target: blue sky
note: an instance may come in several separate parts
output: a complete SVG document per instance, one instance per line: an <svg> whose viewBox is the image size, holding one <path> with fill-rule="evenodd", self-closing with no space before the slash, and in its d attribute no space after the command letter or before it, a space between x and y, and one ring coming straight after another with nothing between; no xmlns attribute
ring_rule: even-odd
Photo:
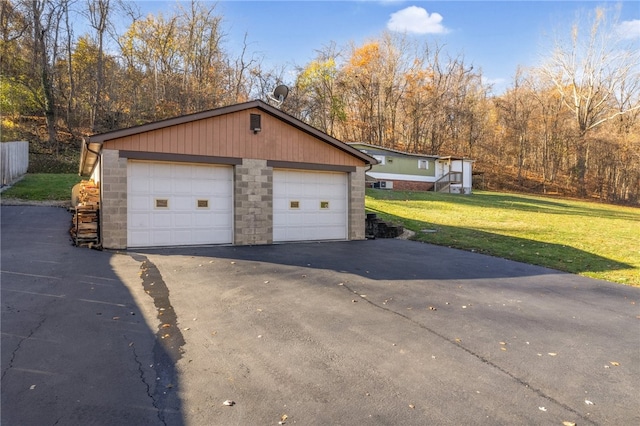
<svg viewBox="0 0 640 426"><path fill-rule="evenodd" d="M341 48L352 41L358 44L379 36L386 30L405 33L420 40L437 41L452 56L463 55L466 63L472 63L476 69L481 69L487 81L495 83L497 93L507 86L518 65L531 66L536 64L557 33L567 34L578 16L601 6L612 7L618 4L621 8L619 20L625 24L625 34L640 47L640 3L636 1L609 2L587 1L408 1L394 0L312 1L261 1L223 0L218 2L217 10L223 17L223 28L228 35L224 45L231 54L238 53L246 32L250 51L263 55L265 65L303 66L315 58L316 52L333 41ZM149 1L139 0L138 4L144 13L171 10L176 1Z"/></svg>

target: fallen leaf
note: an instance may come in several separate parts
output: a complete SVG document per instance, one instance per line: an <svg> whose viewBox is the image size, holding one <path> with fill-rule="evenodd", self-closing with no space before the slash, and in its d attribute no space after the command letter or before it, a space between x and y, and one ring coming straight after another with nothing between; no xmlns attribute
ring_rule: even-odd
<svg viewBox="0 0 640 426"><path fill-rule="evenodd" d="M172 326L171 325L167 323L164 324L160 327L164 328L168 328Z"/></svg>
<svg viewBox="0 0 640 426"><path fill-rule="evenodd" d="M499 348L503 351L507 351L508 350L504 347Z"/></svg>
<svg viewBox="0 0 640 426"><path fill-rule="evenodd" d="M546 408L541 406L540 408L539 406L539 410L542 411L546 412L547 410Z"/></svg>
<svg viewBox="0 0 640 426"><path fill-rule="evenodd" d="M223 405L227 406L231 406L235 405L235 402L232 400L225 400L223 403Z"/></svg>
<svg viewBox="0 0 640 426"><path fill-rule="evenodd" d="M164 339L170 336L169 334L164 334L162 337L162 339Z"/></svg>
<svg viewBox="0 0 640 426"><path fill-rule="evenodd" d="M32 390L36 388L36 385L35 384L30 386L30 390Z"/></svg>
<svg viewBox="0 0 640 426"><path fill-rule="evenodd" d="M565 426L576 426L576 423L574 422L567 421L563 421L562 425Z"/></svg>
<svg viewBox="0 0 640 426"><path fill-rule="evenodd" d="M558 354L556 353L551 352L547 354L551 356L555 356Z"/></svg>
<svg viewBox="0 0 640 426"><path fill-rule="evenodd" d="M429 306L429 310L435 311L438 309L434 307L432 307L434 306Z"/></svg>
<svg viewBox="0 0 640 426"><path fill-rule="evenodd" d="M352 301L353 303L357 303L358 301L354 299Z"/></svg>
<svg viewBox="0 0 640 426"><path fill-rule="evenodd" d="M613 366L617 366L621 365L618 363L620 362L612 361L609 363Z"/></svg>
<svg viewBox="0 0 640 426"><path fill-rule="evenodd" d="M283 414L281 417L281 421L283 422L287 420L288 418L287 414Z"/></svg>
<svg viewBox="0 0 640 426"><path fill-rule="evenodd" d="M411 404L409 404L409 408L414 409L415 409L415 405Z"/></svg>
<svg viewBox="0 0 640 426"><path fill-rule="evenodd" d="M594 404L593 402L589 400L585 400L585 404L590 405L594 405Z"/></svg>
<svg viewBox="0 0 640 426"><path fill-rule="evenodd" d="M184 330L187 331L185 330L190 330L190 327L186 327L182 329Z"/></svg>
<svg viewBox="0 0 640 426"><path fill-rule="evenodd" d="M166 385L166 388L170 389L173 388L174 385L170 383Z"/></svg>
<svg viewBox="0 0 640 426"><path fill-rule="evenodd" d="M502 342L502 341L498 343L501 345L505 345L508 343L504 342Z"/></svg>
<svg viewBox="0 0 640 426"><path fill-rule="evenodd" d="M115 316L111 319L115 320L119 320L121 318L117 316Z"/></svg>
<svg viewBox="0 0 640 426"><path fill-rule="evenodd" d="M268 284L269 282L270 281L266 280L265 279L264 284Z"/></svg>
<svg viewBox="0 0 640 426"><path fill-rule="evenodd" d="M455 341L459 343L461 342L461 339L460 338L456 338Z"/></svg>
<svg viewBox="0 0 640 426"><path fill-rule="evenodd" d="M233 265L237 263L234 261L229 262Z"/></svg>

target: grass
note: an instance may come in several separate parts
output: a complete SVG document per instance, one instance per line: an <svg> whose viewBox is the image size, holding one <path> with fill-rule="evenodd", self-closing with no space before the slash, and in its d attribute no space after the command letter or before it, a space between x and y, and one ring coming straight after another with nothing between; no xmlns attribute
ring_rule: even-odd
<svg viewBox="0 0 640 426"><path fill-rule="evenodd" d="M11 198L34 201L58 201L71 200L71 193L72 187L82 179L78 174L27 174L23 179L16 183L10 188L2 192L2 198Z"/></svg>
<svg viewBox="0 0 640 426"><path fill-rule="evenodd" d="M410 192L375 190L367 189L366 206L368 211L377 213L380 218L403 225L416 233L413 239L424 242L477 252L555 269L594 278L636 286L640 286L640 209L581 201L536 196L477 191L472 195L466 196L428 192Z"/></svg>
<svg viewBox="0 0 640 426"><path fill-rule="evenodd" d="M409 192L377 190L367 189L366 208L383 219L402 224L405 228L416 232L415 240L462 249L547 267L594 278L636 286L640 286L640 209L580 201L524 195L478 191L469 196L423 192ZM70 200L72 187L82 179L75 174L27 174L22 180L2 193L2 197L36 201Z"/></svg>

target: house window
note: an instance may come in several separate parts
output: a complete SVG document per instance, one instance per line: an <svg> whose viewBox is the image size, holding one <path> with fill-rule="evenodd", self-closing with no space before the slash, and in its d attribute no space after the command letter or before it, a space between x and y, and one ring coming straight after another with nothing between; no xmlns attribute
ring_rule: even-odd
<svg viewBox="0 0 640 426"><path fill-rule="evenodd" d="M320 201L320 209L329 209L329 201Z"/></svg>
<svg viewBox="0 0 640 426"><path fill-rule="evenodd" d="M418 160L418 169L422 169L427 170L429 169L429 164L428 160Z"/></svg>
<svg viewBox="0 0 640 426"><path fill-rule="evenodd" d="M155 208L158 209L168 209L169 200L167 199L155 199Z"/></svg>
<svg viewBox="0 0 640 426"><path fill-rule="evenodd" d="M290 209L299 209L300 207L300 202L298 201L290 201Z"/></svg>
<svg viewBox="0 0 640 426"><path fill-rule="evenodd" d="M372 155L372 157L378 161L379 165L385 165L385 156L379 155Z"/></svg>
<svg viewBox="0 0 640 426"><path fill-rule="evenodd" d="M207 199L198 199L197 202L197 208L200 209L208 209L209 207L209 200Z"/></svg>

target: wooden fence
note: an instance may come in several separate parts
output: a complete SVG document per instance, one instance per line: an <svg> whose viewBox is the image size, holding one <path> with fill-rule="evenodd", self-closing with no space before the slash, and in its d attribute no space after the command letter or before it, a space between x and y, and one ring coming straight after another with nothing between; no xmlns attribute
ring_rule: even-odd
<svg viewBox="0 0 640 426"><path fill-rule="evenodd" d="M27 141L16 141L14 142L8 142L0 143L0 168L1 186L10 184L27 172L29 161L29 146Z"/></svg>

